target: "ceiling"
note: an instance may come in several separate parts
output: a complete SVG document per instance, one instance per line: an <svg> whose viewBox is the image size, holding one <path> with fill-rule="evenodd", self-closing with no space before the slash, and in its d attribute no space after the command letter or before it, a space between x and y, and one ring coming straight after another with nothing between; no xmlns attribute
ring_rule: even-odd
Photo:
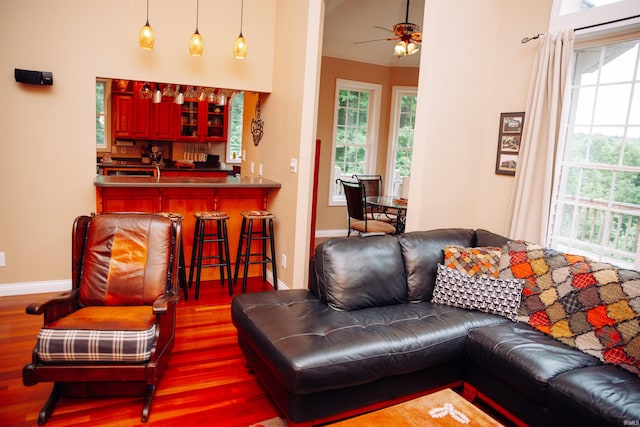
<svg viewBox="0 0 640 427"><path fill-rule="evenodd" d="M327 56L381 65L391 67L419 67L420 53L405 57L397 57L392 54L396 41L388 41L384 39L395 36L391 31L393 25L405 21L407 0L325 0L325 12L323 50L323 56ZM424 8L424 0L411 0L410 4L408 21L422 27ZM355 45L354 42L373 40L383 40ZM390 29L388 32L376 26Z"/></svg>

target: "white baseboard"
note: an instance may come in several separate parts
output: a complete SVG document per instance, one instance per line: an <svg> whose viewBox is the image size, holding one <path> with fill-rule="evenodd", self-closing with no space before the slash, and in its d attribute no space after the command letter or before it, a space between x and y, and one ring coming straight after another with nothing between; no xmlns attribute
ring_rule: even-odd
<svg viewBox="0 0 640 427"><path fill-rule="evenodd" d="M0 284L0 297L5 296L23 295L56 292L62 292L71 290L71 279L66 280L59 280L35 282L30 282L7 284Z"/></svg>
<svg viewBox="0 0 640 427"><path fill-rule="evenodd" d="M7 284L0 284L0 297L22 295L58 292L63 292L71 290L71 279L67 280L44 281L40 282L31 282ZM278 290L286 290L290 288L287 285L279 279L278 282ZM267 269L267 281L273 285L273 277L271 271Z"/></svg>
<svg viewBox="0 0 640 427"><path fill-rule="evenodd" d="M347 230L345 229L339 229L335 230L316 230L315 235L315 237L323 238L334 237L346 237L347 235Z"/></svg>

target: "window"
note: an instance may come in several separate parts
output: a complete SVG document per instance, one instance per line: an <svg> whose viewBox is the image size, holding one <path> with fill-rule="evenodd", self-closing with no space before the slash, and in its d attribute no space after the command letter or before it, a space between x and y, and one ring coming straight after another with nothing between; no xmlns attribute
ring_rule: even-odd
<svg viewBox="0 0 640 427"><path fill-rule="evenodd" d="M640 230L640 39L635 39L576 49L574 62L568 122L554 200L554 205L548 241L553 248L581 253L599 261L611 262L623 267L640 268L638 245Z"/></svg>
<svg viewBox="0 0 640 427"><path fill-rule="evenodd" d="M232 96L229 107L230 121L230 125L228 141L227 156L227 163L241 163L242 142L243 122L244 96L244 92L238 92Z"/></svg>
<svg viewBox="0 0 640 427"><path fill-rule="evenodd" d="M96 148L99 150L105 150L108 148L106 136L106 110L107 112L106 104L107 84L106 80L96 79Z"/></svg>
<svg viewBox="0 0 640 427"><path fill-rule="evenodd" d="M559 13L562 14L567 14L581 11L591 9L597 7L604 6L621 1L619 0L561 0Z"/></svg>
<svg viewBox="0 0 640 427"><path fill-rule="evenodd" d="M402 178L410 175L414 137L415 120L417 100L417 89L406 87L394 87L392 91L391 141L389 145L389 149L387 175L387 186L386 191L390 194L399 195Z"/></svg>
<svg viewBox="0 0 640 427"><path fill-rule="evenodd" d="M353 174L367 174L374 173L376 154L378 121L380 106L380 99L381 85L338 79L336 86L333 145L331 187L329 205L336 205L344 204L345 200L341 186L335 184L336 179L351 179Z"/></svg>

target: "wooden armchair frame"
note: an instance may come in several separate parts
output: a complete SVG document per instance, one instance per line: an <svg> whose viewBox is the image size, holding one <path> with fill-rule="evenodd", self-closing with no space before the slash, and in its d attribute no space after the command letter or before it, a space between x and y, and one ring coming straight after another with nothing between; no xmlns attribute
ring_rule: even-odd
<svg viewBox="0 0 640 427"><path fill-rule="evenodd" d="M144 362L129 363L125 362L47 362L40 359L36 347L32 353L32 362L23 367L23 384L28 387L41 382L55 382L51 394L41 410L37 423L43 426L51 416L58 400L63 396L74 397L101 396L145 396L141 419L144 423L148 420L151 407L160 378L167 367L174 344L176 313L176 306L180 299L178 281L178 265L180 245L181 217L169 215L139 214L125 214L128 215L146 215L161 217L161 221L170 221L171 231L171 242L165 289L165 294L156 299L151 306L155 321L156 332L149 359ZM27 314L42 315L45 327L81 308L80 292L87 235L94 216L79 216L74 222L72 232L72 290L58 295L42 303L30 304L26 309Z"/></svg>

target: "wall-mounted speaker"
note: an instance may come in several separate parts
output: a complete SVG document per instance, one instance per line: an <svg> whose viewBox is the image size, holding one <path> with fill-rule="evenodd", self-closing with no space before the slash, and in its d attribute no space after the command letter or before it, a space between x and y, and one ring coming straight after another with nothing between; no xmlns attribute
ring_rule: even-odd
<svg viewBox="0 0 640 427"><path fill-rule="evenodd" d="M52 72L42 71L25 70L15 68L15 78L16 82L38 85L53 85L53 77Z"/></svg>

